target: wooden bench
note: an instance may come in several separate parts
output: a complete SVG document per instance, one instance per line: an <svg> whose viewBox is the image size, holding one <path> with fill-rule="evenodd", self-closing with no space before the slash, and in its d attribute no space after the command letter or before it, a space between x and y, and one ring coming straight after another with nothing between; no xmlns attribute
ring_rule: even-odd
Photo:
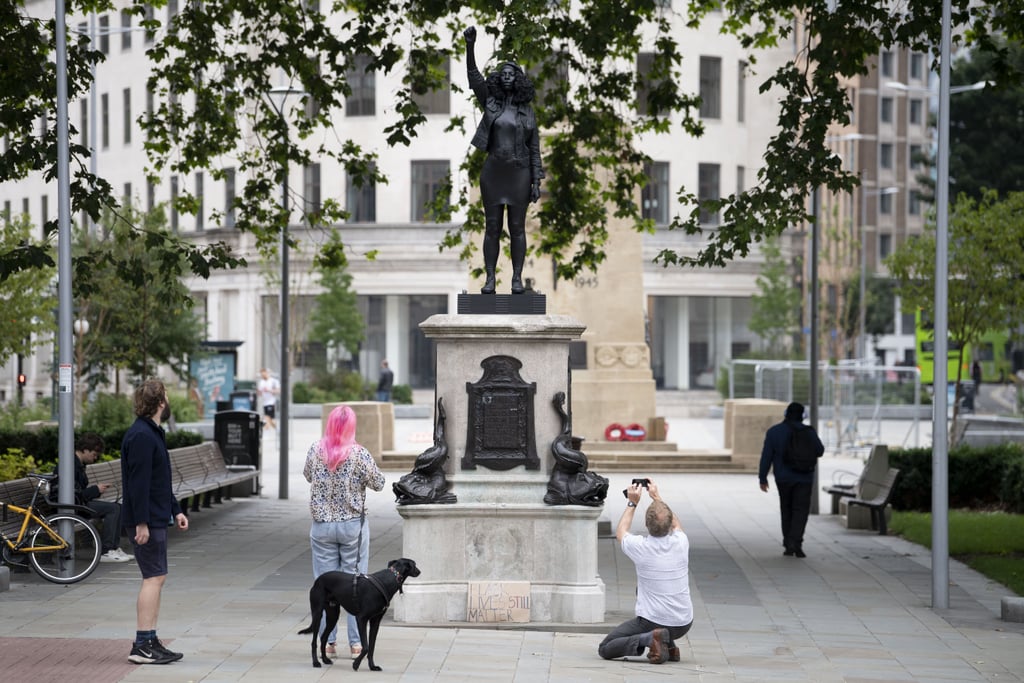
<svg viewBox="0 0 1024 683"><path fill-rule="evenodd" d="M877 529L880 535L887 535L886 509L892 496L895 484L901 471L896 468L890 468L885 478L879 485L879 492L872 499L852 498L847 501L847 506L863 506L869 509L872 517L872 529Z"/></svg>

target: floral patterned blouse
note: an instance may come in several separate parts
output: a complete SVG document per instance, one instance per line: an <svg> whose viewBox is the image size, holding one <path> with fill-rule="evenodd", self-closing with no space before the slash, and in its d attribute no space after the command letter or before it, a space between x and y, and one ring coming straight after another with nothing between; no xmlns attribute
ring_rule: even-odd
<svg viewBox="0 0 1024 683"><path fill-rule="evenodd" d="M311 446L307 454L303 473L306 480L311 483L310 511L314 522L336 522L359 518L365 506L365 489L369 487L376 491L383 490L385 479L369 452L364 447L357 445L353 447L348 457L333 473L328 470L321 457L320 442L316 441Z"/></svg>

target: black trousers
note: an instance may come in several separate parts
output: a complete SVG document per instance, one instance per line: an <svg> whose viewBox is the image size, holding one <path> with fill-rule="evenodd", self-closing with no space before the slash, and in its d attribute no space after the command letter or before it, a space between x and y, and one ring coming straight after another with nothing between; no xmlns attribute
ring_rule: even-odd
<svg viewBox="0 0 1024 683"><path fill-rule="evenodd" d="M783 544L785 549L794 551L802 548L803 538L810 510L812 487L810 482L775 482L779 493Z"/></svg>

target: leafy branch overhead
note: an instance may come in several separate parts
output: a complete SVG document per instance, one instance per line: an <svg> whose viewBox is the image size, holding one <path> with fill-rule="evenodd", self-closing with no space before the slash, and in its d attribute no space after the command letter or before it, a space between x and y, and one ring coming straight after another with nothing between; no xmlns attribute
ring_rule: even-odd
<svg viewBox="0 0 1024 683"><path fill-rule="evenodd" d="M756 182L746 191L699 205L696 188L678 188L679 206L670 229L704 238L698 252L663 251L657 259L665 265L720 266L749 253L752 245L806 219L806 197L814 186L849 192L858 179L844 170L824 141L831 122L849 122L850 102L840 78L867 73L881 50L905 46L924 53L939 42L941 2L911 0L891 6L872 0L691 0L672 4L659 0L547 0L419 2L408 0L355 0L327 5L269 0L206 0L182 4L168 27L153 18L144 23L157 37L149 55L156 64L149 84L157 99L153 113L142 121L153 177L206 170L219 180L232 168L244 184L235 200L236 227L253 233L261 247L272 249L285 222L278 195L285 167L332 160L359 182L385 182L375 163L378 154L340 125L354 78L373 73L402 73L401 84L383 110L388 145L409 145L427 121L415 97L444 84L449 63L460 63L461 31L469 24L484 27L496 55L523 63L538 87L537 113L545 132L546 194L539 209L540 235L532 247L555 257L560 278L596 267L604 259L610 216L625 218L639 230L651 230L635 203L635 188L644 182L639 136L702 134L697 94L682 87L684 67L693 59L680 24L695 32L719 26L755 58L761 49L794 44L794 56L773 73L759 74L762 95L779 98L778 132L770 139ZM0 181L22 178L28 171L54 168L54 138L31 133L40 116L52 111L51 25L25 18L20 0L9 0L0 13L5 38L0 48L19 72L0 76L21 81L0 89L0 127L13 143L0 161ZM1024 16L1014 2L952 0L955 38L989 53L1002 77L1011 73L992 35L1021 38ZM446 221L460 207L469 219L448 232L443 245L471 255L483 219L464 193L436 205L433 218ZM74 209L95 212L114 203L109 186L82 170L87 150L75 147ZM73 96L88 90L90 61L101 58L79 42L69 56ZM312 225L330 226L346 216L338 200L329 200L305 219ZM194 251L188 261L195 267L229 261L226 253ZM69 10L111 11L109 0L70 1ZM267 93L283 83L304 94L287 97L283 107ZM716 210L722 218L714 230L701 229L701 210ZM468 153L460 171L472 180L479 171L479 158ZM647 76L641 80L636 66L639 53L653 53ZM184 191L176 200L180 211L194 210L197 200ZM465 97L461 74L451 72L453 96ZM454 116L448 129L464 132L468 146L467 121ZM136 0L131 11L146 17L146 4Z"/></svg>

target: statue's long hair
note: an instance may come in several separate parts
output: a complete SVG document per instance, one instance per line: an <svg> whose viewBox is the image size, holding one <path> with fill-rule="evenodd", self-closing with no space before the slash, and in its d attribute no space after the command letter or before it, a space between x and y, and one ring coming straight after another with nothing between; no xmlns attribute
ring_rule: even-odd
<svg viewBox="0 0 1024 683"><path fill-rule="evenodd" d="M512 94L512 100L514 104L529 104L535 99L535 88L532 82L521 67L513 62L506 61L499 64L486 78L489 95L497 99L504 99L504 92L500 83L500 72L505 65L512 66L515 72L515 77Z"/></svg>

